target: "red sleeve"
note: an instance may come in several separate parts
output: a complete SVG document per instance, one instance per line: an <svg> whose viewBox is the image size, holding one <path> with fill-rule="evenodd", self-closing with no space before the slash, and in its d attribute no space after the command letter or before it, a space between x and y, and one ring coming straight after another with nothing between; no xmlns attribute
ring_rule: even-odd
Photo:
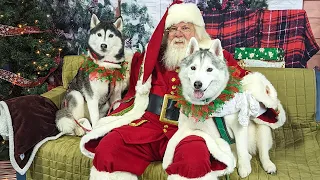
<svg viewBox="0 0 320 180"><path fill-rule="evenodd" d="M234 59L232 55L232 54L225 50L223 50L223 53L224 57L226 60L228 66L232 66L237 68L238 71L239 69L240 75L238 75L242 78L243 77L249 73L250 71L244 69L239 66L237 60Z"/></svg>
<svg viewBox="0 0 320 180"><path fill-rule="evenodd" d="M143 54L136 52L133 56L131 64L131 70L130 74L129 85L128 90L126 94L121 101L121 103L119 107L111 112L110 115L113 115L122 111L126 109L133 104L134 100L133 98L135 95L135 87L139 78L140 67L141 67L144 55L145 54ZM129 101L127 100L132 99Z"/></svg>

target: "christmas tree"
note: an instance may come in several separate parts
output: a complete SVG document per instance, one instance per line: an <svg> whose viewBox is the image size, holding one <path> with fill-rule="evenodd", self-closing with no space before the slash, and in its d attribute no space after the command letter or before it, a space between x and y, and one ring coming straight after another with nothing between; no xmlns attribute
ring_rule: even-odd
<svg viewBox="0 0 320 180"><path fill-rule="evenodd" d="M219 0L199 0L197 3L197 5L201 11L203 11L204 14L209 14L217 10L224 12L229 11L241 10L258 9L267 9L268 7L267 1L265 0L223 0L221 4L221 1Z"/></svg>
<svg viewBox="0 0 320 180"><path fill-rule="evenodd" d="M37 0L1 0L0 3L0 82L0 98L1 100L28 94L40 94L46 92L48 89L48 84L43 77L47 77L53 70L57 68L58 59L57 58L61 52L64 46L57 36L55 32L51 14L47 13L46 10L47 6Z"/></svg>
<svg viewBox="0 0 320 180"><path fill-rule="evenodd" d="M95 14L100 20L105 21L112 21L115 19L114 10L115 9L111 4L109 0L97 1L99 0L83 0L79 1L63 0L44 0L48 6L48 11L52 15L54 23L60 37L67 43L67 47L64 54L74 55L79 54L86 52L90 21L92 14Z"/></svg>
<svg viewBox="0 0 320 180"><path fill-rule="evenodd" d="M147 7L142 5L137 2L137 0L133 0L129 2L131 3L122 3L121 6L121 16L123 17L124 23L123 33L126 40L126 47L134 50L135 51L144 51L145 46L148 42L154 27L152 20L147 11Z"/></svg>

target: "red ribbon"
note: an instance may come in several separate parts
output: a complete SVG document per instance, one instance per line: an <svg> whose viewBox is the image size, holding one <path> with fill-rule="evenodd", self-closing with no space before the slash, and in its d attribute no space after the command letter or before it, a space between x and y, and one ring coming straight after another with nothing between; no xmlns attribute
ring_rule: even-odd
<svg viewBox="0 0 320 180"><path fill-rule="evenodd" d="M55 61L57 65L57 67L55 67L51 68L49 72L46 76L42 77L40 77L37 79L33 81L20 76L12 72L2 69L0 69L0 78L13 84L22 87L29 87L29 88L38 86L44 83L44 82L57 68L60 63L60 57L59 54L56 58L55 56Z"/></svg>
<svg viewBox="0 0 320 180"><path fill-rule="evenodd" d="M21 27L16 27L0 24L0 36L5 36L3 37L10 36L14 36L26 34L37 34L45 32L49 32L51 30L46 31L42 31L37 27L29 26Z"/></svg>

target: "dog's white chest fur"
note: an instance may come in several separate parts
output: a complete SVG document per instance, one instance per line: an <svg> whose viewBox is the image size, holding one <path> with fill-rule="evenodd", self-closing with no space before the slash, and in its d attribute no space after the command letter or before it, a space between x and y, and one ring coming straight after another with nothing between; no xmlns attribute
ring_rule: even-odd
<svg viewBox="0 0 320 180"><path fill-rule="evenodd" d="M93 96L99 99L102 97L109 95L107 94L112 92L109 92L109 86L111 85L109 81L93 80L90 81L90 85L91 87L93 92Z"/></svg>

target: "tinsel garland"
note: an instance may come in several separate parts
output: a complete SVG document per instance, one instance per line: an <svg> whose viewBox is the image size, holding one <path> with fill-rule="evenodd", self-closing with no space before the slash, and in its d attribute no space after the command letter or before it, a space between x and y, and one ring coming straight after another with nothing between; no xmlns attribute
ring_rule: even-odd
<svg viewBox="0 0 320 180"><path fill-rule="evenodd" d="M48 74L46 76L37 78L36 80L30 80L20 76L19 75L9 71L2 69L0 69L0 78L13 84L22 87L29 87L29 88L38 86L42 84L50 75L52 73L57 69L57 66L50 69ZM49 30L42 31L37 27L33 26L15 27L7 25L1 24L0 25L0 36L4 37L21 35L26 34L37 34L47 32L52 32ZM60 64L60 51L59 53L54 59L57 65Z"/></svg>
<svg viewBox="0 0 320 180"><path fill-rule="evenodd" d="M85 59L80 68L81 71L84 71L86 76L89 77L90 80L95 80L108 81L115 85L116 81L120 81L124 79L126 75L126 72L128 68L128 62L125 61L121 63L121 68L112 68L108 69L104 67L101 67L97 64L96 64L92 58L85 56L83 56Z"/></svg>
<svg viewBox="0 0 320 180"><path fill-rule="evenodd" d="M47 79L57 68L60 63L61 59L60 54L54 58L55 62L57 65L49 70L48 74L46 76L37 78L36 80L30 80L20 76L18 74L2 69L0 69L0 78L13 84L22 87L27 87L29 88L38 86L44 83Z"/></svg>
<svg viewBox="0 0 320 180"><path fill-rule="evenodd" d="M0 36L13 36L25 34L36 34L45 32L47 31L42 31L37 27L30 26L20 27L16 27L0 24Z"/></svg>
<svg viewBox="0 0 320 180"><path fill-rule="evenodd" d="M177 102L176 106L181 109L184 114L189 117L193 117L196 121L202 121L202 122L210 118L210 115L219 109L228 101L234 97L235 93L241 92L242 91L240 82L241 78L239 77L240 71L234 67L229 67L230 77L230 78L226 87L216 99L206 105L195 105L185 100L183 96L182 88L178 86L178 91L176 100Z"/></svg>

